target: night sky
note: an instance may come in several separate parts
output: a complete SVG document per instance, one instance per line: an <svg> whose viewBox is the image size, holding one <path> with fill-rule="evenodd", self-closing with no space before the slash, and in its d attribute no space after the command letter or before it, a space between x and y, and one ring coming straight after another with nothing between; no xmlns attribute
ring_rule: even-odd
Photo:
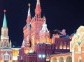
<svg viewBox="0 0 84 62"><path fill-rule="evenodd" d="M75 0L41 0L42 14L43 15L45 15L47 19L48 28L51 32L52 31L56 29L60 29L60 30L64 28L65 30L66 28L67 34L70 34L76 31L76 30L80 25L84 25L84 3L83 1ZM12 42L16 47L21 45L22 44L23 36L23 27L24 27L26 23L27 13L28 7L28 3L31 3L31 12L32 16L34 16L34 12L36 1L37 0L0 0L0 27L2 26L3 16L3 10L5 9L7 10L6 14L7 16L7 20L9 31L9 35Z"/></svg>

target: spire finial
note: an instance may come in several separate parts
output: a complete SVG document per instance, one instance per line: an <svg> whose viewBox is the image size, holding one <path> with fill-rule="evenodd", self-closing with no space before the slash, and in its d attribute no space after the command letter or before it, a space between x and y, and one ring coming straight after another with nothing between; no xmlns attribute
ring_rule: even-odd
<svg viewBox="0 0 84 62"><path fill-rule="evenodd" d="M44 15L43 20L44 18L44 22L46 25L46 17Z"/></svg>
<svg viewBox="0 0 84 62"><path fill-rule="evenodd" d="M40 0L37 0L35 11L35 15L40 16L41 16L41 11Z"/></svg>
<svg viewBox="0 0 84 62"><path fill-rule="evenodd" d="M30 7L31 4L29 2L28 6Z"/></svg>
<svg viewBox="0 0 84 62"><path fill-rule="evenodd" d="M40 0L37 0L37 5L41 4L40 3Z"/></svg>
<svg viewBox="0 0 84 62"><path fill-rule="evenodd" d="M5 15L6 10L4 10L4 14L3 23L3 27L6 28L7 26L6 14Z"/></svg>
<svg viewBox="0 0 84 62"><path fill-rule="evenodd" d="M5 8L4 10L3 10L5 14L6 12Z"/></svg>
<svg viewBox="0 0 84 62"><path fill-rule="evenodd" d="M30 2L28 5L28 10L26 22L29 24L31 20L31 16L30 7Z"/></svg>
<svg viewBox="0 0 84 62"><path fill-rule="evenodd" d="M31 16L30 9L30 2L28 5L29 7L28 12L28 16Z"/></svg>

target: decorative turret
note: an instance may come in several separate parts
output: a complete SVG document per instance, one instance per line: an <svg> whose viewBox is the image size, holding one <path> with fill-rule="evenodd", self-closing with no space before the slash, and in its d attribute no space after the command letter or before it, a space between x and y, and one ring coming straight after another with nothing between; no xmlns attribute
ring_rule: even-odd
<svg viewBox="0 0 84 62"><path fill-rule="evenodd" d="M30 4L28 4L29 8L28 10L27 21L26 19L27 24L30 24L31 20L31 15L30 8Z"/></svg>
<svg viewBox="0 0 84 62"><path fill-rule="evenodd" d="M10 39L10 49L12 47L12 43Z"/></svg>
<svg viewBox="0 0 84 62"><path fill-rule="evenodd" d="M28 16L31 16L30 9L30 4L28 4L29 7L28 12Z"/></svg>
<svg viewBox="0 0 84 62"><path fill-rule="evenodd" d="M39 33L40 37L40 43L49 43L50 44L51 43L50 38L50 34L48 30L46 22L46 18L44 17L43 16L44 22L42 26L42 29L40 31L40 35Z"/></svg>
<svg viewBox="0 0 84 62"><path fill-rule="evenodd" d="M29 6L28 13L26 21L26 24L23 29L24 37L24 38L28 36L26 35L30 34L31 24L31 17L30 8L30 4L27 5ZM25 31L26 31L26 32L25 33ZM28 32L29 32L30 33L28 33Z"/></svg>
<svg viewBox="0 0 84 62"><path fill-rule="evenodd" d="M37 0L35 11L35 15L37 16L41 16L41 11L40 0Z"/></svg>
<svg viewBox="0 0 84 62"><path fill-rule="evenodd" d="M31 17L30 8L30 4L28 4L29 7L28 12L26 23L27 21L27 23L23 29L24 37L23 41L22 46L23 47L27 48L30 47L30 37L31 31L30 33L31 29Z"/></svg>
<svg viewBox="0 0 84 62"><path fill-rule="evenodd" d="M27 28L28 26L30 28L31 16L30 8L30 4L28 4L29 8L28 9L27 20L26 19L27 24Z"/></svg>
<svg viewBox="0 0 84 62"><path fill-rule="evenodd" d="M33 48L39 41L39 33L42 28L42 26L44 22L43 18L41 16L41 11L40 0L37 0L36 5L35 12L35 16L32 18L31 23L31 43Z"/></svg>
<svg viewBox="0 0 84 62"><path fill-rule="evenodd" d="M44 15L44 22L42 26L42 30L41 31L45 32L49 32L47 28L46 19Z"/></svg>

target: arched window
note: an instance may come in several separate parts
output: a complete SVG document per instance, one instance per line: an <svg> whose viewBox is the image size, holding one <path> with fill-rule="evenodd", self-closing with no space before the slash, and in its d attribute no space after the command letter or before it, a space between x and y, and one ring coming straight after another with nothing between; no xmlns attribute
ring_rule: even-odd
<svg viewBox="0 0 84 62"><path fill-rule="evenodd" d="M68 56L66 59L66 62L72 62L72 57Z"/></svg>
<svg viewBox="0 0 84 62"><path fill-rule="evenodd" d="M58 59L54 58L50 61L53 62L57 62L57 60Z"/></svg>
<svg viewBox="0 0 84 62"><path fill-rule="evenodd" d="M60 57L59 60L59 62L64 62L64 61L63 57Z"/></svg>

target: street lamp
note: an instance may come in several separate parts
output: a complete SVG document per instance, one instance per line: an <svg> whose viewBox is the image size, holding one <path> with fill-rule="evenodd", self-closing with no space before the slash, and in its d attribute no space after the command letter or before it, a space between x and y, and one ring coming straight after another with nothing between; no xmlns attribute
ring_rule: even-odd
<svg viewBox="0 0 84 62"><path fill-rule="evenodd" d="M42 58L42 55L40 54L37 56L40 58Z"/></svg>
<svg viewBox="0 0 84 62"><path fill-rule="evenodd" d="M44 58L47 56L44 54L41 56Z"/></svg>
<svg viewBox="0 0 84 62"><path fill-rule="evenodd" d="M45 54L38 54L38 62L45 62L46 56Z"/></svg>
<svg viewBox="0 0 84 62"><path fill-rule="evenodd" d="M39 54L38 57L41 58L45 58L47 56L44 54Z"/></svg>

